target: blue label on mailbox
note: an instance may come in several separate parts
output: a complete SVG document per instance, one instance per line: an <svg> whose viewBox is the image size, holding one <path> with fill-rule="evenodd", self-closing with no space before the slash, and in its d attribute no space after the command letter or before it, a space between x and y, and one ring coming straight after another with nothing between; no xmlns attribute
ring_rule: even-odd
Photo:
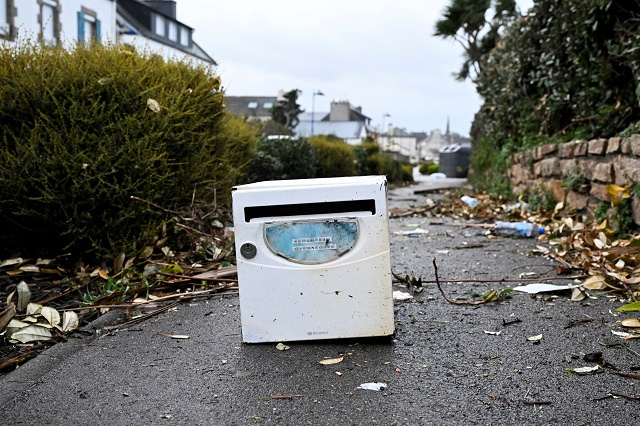
<svg viewBox="0 0 640 426"><path fill-rule="evenodd" d="M323 220L321 221L305 221L265 224L264 230L265 240L269 249L275 254L283 257L293 262L308 264L324 263L338 258L353 248L356 243L358 235L358 227L357 220Z"/></svg>

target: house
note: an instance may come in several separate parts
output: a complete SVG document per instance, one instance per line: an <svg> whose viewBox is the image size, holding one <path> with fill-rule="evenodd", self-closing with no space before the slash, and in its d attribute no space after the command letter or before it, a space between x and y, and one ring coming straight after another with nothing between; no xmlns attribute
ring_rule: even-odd
<svg viewBox="0 0 640 426"><path fill-rule="evenodd" d="M381 147L382 152L393 157L395 160L406 163L415 164L419 162L419 155L418 151L417 138L415 134L408 132L404 129L394 127L391 123L389 126L387 132L380 135L378 141Z"/></svg>
<svg viewBox="0 0 640 426"><path fill-rule="evenodd" d="M260 96L225 96L225 107L233 114L249 120L259 121L264 122L272 118L271 109L276 103L278 97Z"/></svg>
<svg viewBox="0 0 640 426"><path fill-rule="evenodd" d="M11 44L24 40L36 40L45 44L71 47L77 42L97 41L120 44L130 44L140 49L160 54L169 59L179 59L188 58L207 64L215 65L215 61L192 39L194 29L176 20L176 1L165 0L0 0L0 38Z"/></svg>
<svg viewBox="0 0 640 426"><path fill-rule="evenodd" d="M439 152L441 148L450 145L460 145L464 147L471 147L470 139L462 136L455 132L451 133L447 125L447 131L444 133L439 129L432 130L429 134L425 134L425 137L418 139L417 143L418 149L418 155L421 160L432 160L437 161L439 157Z"/></svg>
<svg viewBox="0 0 640 426"><path fill-rule="evenodd" d="M302 113L299 117L299 123L295 129L296 135L300 137L309 137L317 135L332 135L344 140L351 145L356 145L361 143L368 137L368 130L370 123L370 118L363 114L361 107L352 107L348 101L332 101L330 108L330 112L316 113Z"/></svg>

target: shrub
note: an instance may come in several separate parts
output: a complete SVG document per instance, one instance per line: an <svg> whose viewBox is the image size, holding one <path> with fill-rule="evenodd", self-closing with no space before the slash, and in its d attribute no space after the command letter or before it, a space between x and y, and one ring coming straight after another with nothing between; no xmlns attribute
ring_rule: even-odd
<svg viewBox="0 0 640 426"><path fill-rule="evenodd" d="M317 172L319 168L315 147L303 139L294 139L287 137L262 138L258 144L257 149L257 155L248 167L247 182L288 179L301 179L317 177Z"/></svg>
<svg viewBox="0 0 640 426"><path fill-rule="evenodd" d="M430 175L439 171L439 165L432 161L426 161L421 164L419 168L419 172L422 174L426 175Z"/></svg>
<svg viewBox="0 0 640 426"><path fill-rule="evenodd" d="M309 139L308 141L315 149L319 167L317 177L323 177L356 176L356 155L354 149L341 139L329 136L316 136Z"/></svg>
<svg viewBox="0 0 640 426"><path fill-rule="evenodd" d="M217 199L223 205L228 203L230 190L251 157L257 136L242 121L225 115L219 78L212 75L208 69L184 62L166 62L158 55L142 56L129 47L79 45L73 50L24 44L5 50L0 66L0 182L0 216L5 226L0 236L1 255L56 253L66 250L92 257L106 256L122 251L132 254L156 232L166 213L154 207L152 203L171 211L190 204L194 196L196 201ZM132 195L147 202L133 201Z"/></svg>

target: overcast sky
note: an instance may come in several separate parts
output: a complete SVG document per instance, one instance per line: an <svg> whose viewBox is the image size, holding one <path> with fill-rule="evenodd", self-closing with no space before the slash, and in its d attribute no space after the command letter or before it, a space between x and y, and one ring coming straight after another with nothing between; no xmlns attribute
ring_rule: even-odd
<svg viewBox="0 0 640 426"><path fill-rule="evenodd" d="M329 111L331 101L347 100L354 106L360 106L374 126L380 126L383 114L391 114L384 120L408 131L428 131L445 128L448 116L452 131L468 136L473 117L480 105L480 100L471 82L457 82L452 75L462 65L462 49L456 42L433 36L435 23L441 16L449 0L239 0L227 1L205 0L177 0L177 18L195 29L194 40L215 59L227 94L235 96L276 96L279 90L301 89L299 102L305 110L311 112L314 90L321 90L325 96L315 96L315 112ZM518 0L521 10L528 10L533 0Z"/></svg>

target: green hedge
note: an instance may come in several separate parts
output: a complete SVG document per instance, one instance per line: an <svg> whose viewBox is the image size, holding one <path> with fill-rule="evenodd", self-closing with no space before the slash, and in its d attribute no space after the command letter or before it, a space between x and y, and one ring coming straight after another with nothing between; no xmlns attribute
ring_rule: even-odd
<svg viewBox="0 0 640 426"><path fill-rule="evenodd" d="M378 145L374 142L368 142L358 145L349 145L340 139L330 136L317 136L310 139L297 139L288 137L280 138L264 138L259 142L256 157L249 167L246 182L254 182L267 180L294 179L363 175L386 175L389 183L403 183L412 182L412 166L404 165L381 153Z"/></svg>
<svg viewBox="0 0 640 426"><path fill-rule="evenodd" d="M482 71L476 81L477 89L484 101L471 129L475 152L472 157L473 179L483 189L497 189L501 192L508 192L505 169L509 153L551 141L608 137L638 130L640 114L640 3L605 0L578 2L565 2L557 0L537 0L527 16L521 18L508 28L499 44L483 60Z"/></svg>
<svg viewBox="0 0 640 426"><path fill-rule="evenodd" d="M224 111L220 80L207 69L183 62L167 62L157 55L143 56L128 47L82 46L69 50L24 44L19 47L4 51L0 69L0 216L5 225L0 237L0 255L60 254L65 251L92 256L106 256L122 251L132 254L155 232L167 215L150 203L173 210L189 205L192 199L210 201L216 192L218 202L229 204L228 194L252 156L256 137L255 132L240 120L229 116ZM132 200L133 195L149 203Z"/></svg>

